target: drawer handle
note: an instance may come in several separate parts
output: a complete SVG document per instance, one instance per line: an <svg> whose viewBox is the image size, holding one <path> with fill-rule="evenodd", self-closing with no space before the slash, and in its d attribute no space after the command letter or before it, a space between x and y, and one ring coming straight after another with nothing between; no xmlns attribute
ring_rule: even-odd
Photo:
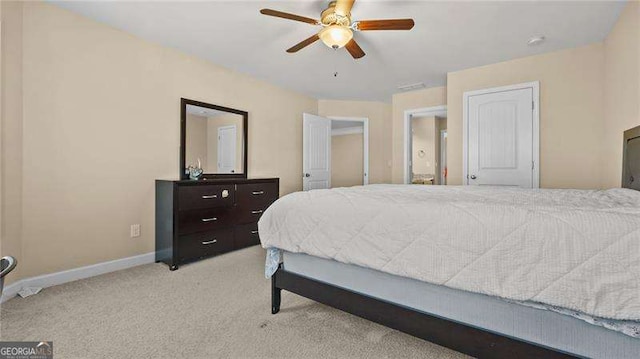
<svg viewBox="0 0 640 359"><path fill-rule="evenodd" d="M218 241L215 239L208 241L203 241L202 244L204 245L208 245L216 243Z"/></svg>
<svg viewBox="0 0 640 359"><path fill-rule="evenodd" d="M213 218L206 218L200 219L203 221L201 222L206 222L217 221L217 218L215 217L211 217Z"/></svg>
<svg viewBox="0 0 640 359"><path fill-rule="evenodd" d="M264 191L253 191L252 194L255 195L260 195L264 194Z"/></svg>
<svg viewBox="0 0 640 359"><path fill-rule="evenodd" d="M217 195L215 194L211 195L204 195L203 194L202 199L212 199L217 198Z"/></svg>
<svg viewBox="0 0 640 359"><path fill-rule="evenodd" d="M258 230L254 230L250 232L252 233L250 234L258 234Z"/></svg>
<svg viewBox="0 0 640 359"><path fill-rule="evenodd" d="M263 210L255 210L250 213L254 214L259 214L263 212Z"/></svg>

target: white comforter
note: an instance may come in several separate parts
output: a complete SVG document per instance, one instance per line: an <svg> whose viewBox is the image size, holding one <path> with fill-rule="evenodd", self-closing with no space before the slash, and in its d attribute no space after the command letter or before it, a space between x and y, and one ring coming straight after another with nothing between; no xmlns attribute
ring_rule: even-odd
<svg viewBox="0 0 640 359"><path fill-rule="evenodd" d="M397 185L372 185L364 187L342 188L293 193L278 200L265 212L258 225L263 247L304 253L454 288L515 300L537 302L575 310L598 317L625 320L640 320L640 192L623 189L599 191L575 190L534 190L503 188Z"/></svg>

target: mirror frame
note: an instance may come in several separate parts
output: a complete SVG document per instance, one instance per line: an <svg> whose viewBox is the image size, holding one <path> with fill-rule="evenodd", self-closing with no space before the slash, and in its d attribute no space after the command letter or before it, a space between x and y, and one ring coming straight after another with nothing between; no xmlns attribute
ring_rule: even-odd
<svg viewBox="0 0 640 359"><path fill-rule="evenodd" d="M248 152L248 112L235 109L183 98L181 98L181 111L180 134L180 158L179 162L180 170L180 180L188 180L189 176L185 173L186 165L186 125L187 105L202 107L235 114L243 116L243 157L243 172L230 174L204 173L201 175L203 180L209 179L234 178L247 178Z"/></svg>

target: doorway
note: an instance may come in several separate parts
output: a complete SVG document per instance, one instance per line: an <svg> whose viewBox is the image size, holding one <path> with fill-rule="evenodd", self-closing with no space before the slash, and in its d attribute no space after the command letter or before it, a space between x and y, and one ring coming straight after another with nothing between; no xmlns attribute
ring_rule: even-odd
<svg viewBox="0 0 640 359"><path fill-rule="evenodd" d="M369 184L369 135L368 118L340 117L324 117L308 114L303 114L303 190L319 189L365 185Z"/></svg>
<svg viewBox="0 0 640 359"><path fill-rule="evenodd" d="M405 133L404 140L404 184L435 185L445 185L447 181L446 146L447 114L446 105L428 108L418 109L405 111L404 122Z"/></svg>

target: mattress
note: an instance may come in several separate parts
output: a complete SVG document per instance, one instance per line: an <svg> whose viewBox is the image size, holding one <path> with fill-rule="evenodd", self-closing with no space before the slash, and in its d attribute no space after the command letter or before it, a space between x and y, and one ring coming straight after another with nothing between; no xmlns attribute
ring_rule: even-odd
<svg viewBox="0 0 640 359"><path fill-rule="evenodd" d="M264 214L258 224L263 247L282 249L292 253L303 253L451 288L513 300L531 302L575 311L597 318L633 321L640 320L640 192L624 189L598 191L576 190L540 190L467 186L370 185L370 186L292 193L278 200Z"/></svg>
<svg viewBox="0 0 640 359"><path fill-rule="evenodd" d="M611 330L589 324L583 321L569 316L505 301L495 297L453 289L408 278L393 275L370 269L297 253L283 252L283 266L285 270L326 283L400 305L429 314L449 319L460 323L514 338L543 345L547 347L585 357L596 358L638 358L640 353L640 340Z"/></svg>

